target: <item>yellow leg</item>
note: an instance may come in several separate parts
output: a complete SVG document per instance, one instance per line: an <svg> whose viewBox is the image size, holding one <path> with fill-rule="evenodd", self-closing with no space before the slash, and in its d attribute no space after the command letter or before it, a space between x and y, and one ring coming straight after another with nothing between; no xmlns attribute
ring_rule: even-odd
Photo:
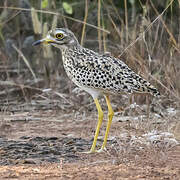
<svg viewBox="0 0 180 180"><path fill-rule="evenodd" d="M104 140L102 145L101 150L104 150L107 142L108 135L112 121L113 115L114 117L114 112L111 105L110 100L108 95L106 95L105 98L106 98L106 102L108 107L108 121L105 135Z"/></svg>
<svg viewBox="0 0 180 180"><path fill-rule="evenodd" d="M99 134L99 130L101 126L103 118L103 112L98 100L99 99L94 99L96 106L96 107L98 111L98 122L95 134L93 143L89 153L91 153L95 152L95 150L97 139Z"/></svg>

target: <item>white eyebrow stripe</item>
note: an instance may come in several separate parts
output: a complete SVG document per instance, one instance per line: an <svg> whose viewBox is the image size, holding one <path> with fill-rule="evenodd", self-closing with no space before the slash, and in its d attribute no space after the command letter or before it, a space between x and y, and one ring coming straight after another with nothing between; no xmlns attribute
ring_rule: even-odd
<svg viewBox="0 0 180 180"><path fill-rule="evenodd" d="M57 33L61 33L64 34L66 32L59 30L54 31Z"/></svg>

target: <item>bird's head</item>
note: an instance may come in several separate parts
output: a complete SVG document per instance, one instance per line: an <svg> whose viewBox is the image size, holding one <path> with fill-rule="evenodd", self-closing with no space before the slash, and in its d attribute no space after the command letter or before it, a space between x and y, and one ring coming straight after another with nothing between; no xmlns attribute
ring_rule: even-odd
<svg viewBox="0 0 180 180"><path fill-rule="evenodd" d="M38 45L42 43L46 44L50 44L61 49L74 47L75 46L79 46L79 45L78 41L73 32L65 28L55 28L57 29L50 30L47 34L47 36L43 39L37 41L33 43L34 47L36 45Z"/></svg>

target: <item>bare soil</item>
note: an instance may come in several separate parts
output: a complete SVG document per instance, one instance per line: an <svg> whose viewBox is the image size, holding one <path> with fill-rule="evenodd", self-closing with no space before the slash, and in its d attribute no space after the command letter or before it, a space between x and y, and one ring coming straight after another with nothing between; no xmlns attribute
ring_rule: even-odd
<svg viewBox="0 0 180 180"><path fill-rule="evenodd" d="M136 136L140 136L144 133L144 128L149 122L149 128L152 124L147 120L136 127L137 123L132 122L131 119L127 121L119 121L115 116L111 129L106 152L91 154L87 154L81 153L90 150L97 121L97 116L92 114L86 115L65 114L61 111L46 110L48 111L38 111L30 112L1 113L0 132L0 179L26 179L30 180L39 179L89 179L145 179L157 179L176 180L180 179L180 146L174 146L169 148L150 146L132 145L127 137L123 138L122 134L128 131L129 137ZM106 118L103 123L97 145L98 149L101 146L106 126ZM164 128L167 125L161 124L156 124L156 129Z"/></svg>

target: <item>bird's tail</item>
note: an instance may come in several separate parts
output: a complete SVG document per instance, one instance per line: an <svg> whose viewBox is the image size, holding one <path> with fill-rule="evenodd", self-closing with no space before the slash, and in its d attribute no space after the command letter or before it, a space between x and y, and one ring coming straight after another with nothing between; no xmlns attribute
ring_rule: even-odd
<svg viewBox="0 0 180 180"><path fill-rule="evenodd" d="M142 88L143 88L145 92L150 93L152 95L156 97L160 97L160 92L152 85L147 81L143 79L142 81L144 82L141 82Z"/></svg>
<svg viewBox="0 0 180 180"><path fill-rule="evenodd" d="M147 91L151 94L156 97L160 97L160 93L154 86L150 85L147 87Z"/></svg>
<svg viewBox="0 0 180 180"><path fill-rule="evenodd" d="M135 78L139 83L139 87L138 91L141 92L149 93L154 96L156 97L160 97L160 92L152 85L147 81L140 76L136 74L136 78Z"/></svg>

